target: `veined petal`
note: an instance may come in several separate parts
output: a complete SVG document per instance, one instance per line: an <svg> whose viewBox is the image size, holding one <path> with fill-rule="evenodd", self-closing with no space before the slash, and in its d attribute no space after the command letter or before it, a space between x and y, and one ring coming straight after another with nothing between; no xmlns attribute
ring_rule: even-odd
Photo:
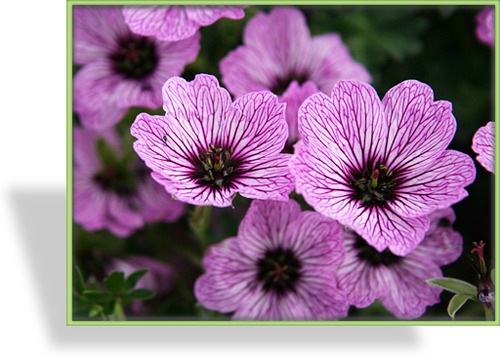
<svg viewBox="0 0 500 357"><path fill-rule="evenodd" d="M115 6L73 6L73 47L74 45L73 58L74 62L80 64L86 64L98 59L103 58L113 52L117 47L117 40L121 37L126 36L129 32L127 27L123 20L120 8ZM102 18L106 19L105 23Z"/></svg>
<svg viewBox="0 0 500 357"><path fill-rule="evenodd" d="M372 87L362 82L340 80L334 88L331 99L320 92L306 99L299 110L299 131L307 146L309 142L330 152L347 166L354 170L362 171L365 166L373 165L375 160L380 156L382 147L386 139L386 126L381 104L376 92Z"/></svg>
<svg viewBox="0 0 500 357"><path fill-rule="evenodd" d="M291 155L281 154L274 157L258 160L241 166L242 173L234 181L238 191L242 196L253 199L282 200L288 200L288 196L294 188L293 178L288 167Z"/></svg>
<svg viewBox="0 0 500 357"><path fill-rule="evenodd" d="M194 290L196 297L206 308L220 311L221 312L232 312L239 308L243 302L254 295L253 291L258 288L252 284L255 278L256 272L253 260L248 258L245 251L240 249L238 240L235 238L230 238L218 244L209 248L203 260L203 265L206 270L205 274L197 279Z"/></svg>
<svg viewBox="0 0 500 357"><path fill-rule="evenodd" d="M212 24L221 18L240 19L245 16L244 10L244 6L224 6L218 5L216 6L184 6L189 18L193 20L200 25L207 26Z"/></svg>
<svg viewBox="0 0 500 357"><path fill-rule="evenodd" d="M392 210L401 215L412 217L427 214L437 209L446 208L468 196L467 192L463 187L469 185L474 181L476 174L475 166L472 159L468 155L452 150L445 150L434 162L432 166L422 173L413 176L399 185L397 191L397 200L388 204Z"/></svg>
<svg viewBox="0 0 500 357"><path fill-rule="evenodd" d="M228 138L221 144L234 149L234 157L249 163L264 158L276 156L280 153L284 146L288 135L288 128L284 117L285 105L279 102L277 97L270 92L252 92L238 99L234 102L234 106L237 112L242 114L240 117L234 117L227 121L221 130L223 130L223 138Z"/></svg>
<svg viewBox="0 0 500 357"><path fill-rule="evenodd" d="M288 225L299 216L300 211L300 207L297 202L290 200L287 202L274 202L270 204L266 201L255 200L252 203L245 217L240 225L238 233L241 249L249 256L259 260L267 250L272 250L280 246L286 238L286 233Z"/></svg>
<svg viewBox="0 0 500 357"><path fill-rule="evenodd" d="M348 47L343 42L339 34L333 33L313 37L311 41L311 53L309 65L310 80L317 84L318 88L325 93L331 93L333 87L339 79L355 80L371 83L371 76L364 66L354 61L350 55Z"/></svg>
<svg viewBox="0 0 500 357"><path fill-rule="evenodd" d="M475 159L487 170L492 173L495 173L495 122L488 122L486 125L478 129L474 135L473 139L472 150L479 155Z"/></svg>
<svg viewBox="0 0 500 357"><path fill-rule="evenodd" d="M389 129L384 150L384 162L392 171L404 171L404 176L412 176L415 172L419 172L432 165L435 160L449 144L456 130L456 121L451 112L452 108L451 103L446 101L433 102L433 91L428 85L414 80L407 80L390 89L382 100Z"/></svg>

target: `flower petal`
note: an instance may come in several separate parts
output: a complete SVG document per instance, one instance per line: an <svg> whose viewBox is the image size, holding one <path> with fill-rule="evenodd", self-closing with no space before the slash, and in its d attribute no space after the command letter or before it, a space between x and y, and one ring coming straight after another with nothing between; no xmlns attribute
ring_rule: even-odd
<svg viewBox="0 0 500 357"><path fill-rule="evenodd" d="M469 185L474 181L476 174L475 166L472 159L468 155L452 150L446 150L437 158L429 169L419 174L412 177L398 185L396 194L398 198L389 204L390 208L396 213L410 217L427 214L437 209L446 208L468 196L467 192L463 187Z"/></svg>
<svg viewBox="0 0 500 357"><path fill-rule="evenodd" d="M472 150L479 155L475 159L487 170L492 173L495 173L495 122L488 122L486 125L478 129L474 135L473 139Z"/></svg>
<svg viewBox="0 0 500 357"><path fill-rule="evenodd" d="M256 275L254 261L248 258L245 251L240 248L237 238L229 238L222 242L209 248L203 260L203 265L205 268L205 274L198 278L195 284L194 290L196 297L204 307L222 312L229 312L234 311L240 307L243 302L254 296L254 293L257 288L253 283Z"/></svg>
<svg viewBox="0 0 500 357"><path fill-rule="evenodd" d="M286 231L289 224L298 217L300 211L300 207L297 202L290 200L286 202L270 201L264 201L254 200L251 205L239 227L238 236L241 248L247 255L257 260L263 257L266 251L275 249L281 246L286 238Z"/></svg>
<svg viewBox="0 0 500 357"><path fill-rule="evenodd" d="M441 101L433 102L433 91L428 85L414 80L407 80L390 89L382 100L389 129L388 136L385 142L384 159L385 165L395 172L404 171L404 177L412 176L416 172L421 172L433 164L434 160L447 148L456 130L456 121L451 112L452 108L451 103L447 101Z"/></svg>
<svg viewBox="0 0 500 357"><path fill-rule="evenodd" d="M321 93L310 96L299 109L299 131L306 145L316 147L322 151L329 151L336 159L341 161L348 168L362 172L365 167L371 164L380 157L382 148L386 139L386 127L381 104L377 94L372 87L362 82L340 80L333 89L332 99Z"/></svg>

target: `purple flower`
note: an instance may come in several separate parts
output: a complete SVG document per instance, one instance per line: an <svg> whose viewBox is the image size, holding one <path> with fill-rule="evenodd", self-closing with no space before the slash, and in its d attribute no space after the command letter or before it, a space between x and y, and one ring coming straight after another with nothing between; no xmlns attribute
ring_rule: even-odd
<svg viewBox="0 0 500 357"><path fill-rule="evenodd" d="M476 160L487 170L492 173L495 173L495 122L488 122L486 125L478 129L476 133L474 134L472 148L474 152L478 154Z"/></svg>
<svg viewBox="0 0 500 357"><path fill-rule="evenodd" d="M185 65L195 60L199 50L199 34L179 42L165 42L133 34L128 28L123 18L120 7L86 6L75 6L73 11L74 45L73 58L74 62L83 66L77 73L74 79L74 110L79 116L83 125L89 128L98 129L108 128L120 121L130 107L138 106L153 109L160 107L162 103L160 91L165 80L172 76L182 74Z"/></svg>
<svg viewBox="0 0 500 357"><path fill-rule="evenodd" d="M433 101L433 91L429 86L414 80L408 80L390 89L381 102L372 86L365 83L354 81L339 81L334 88L331 98L322 93L315 94L307 99L299 110L299 130L303 141L296 145L295 154L291 161L291 170L296 180L297 192L302 193L306 201L319 212L337 220L353 229L381 253L387 246L395 255L406 255L422 241L429 226L428 214L437 209L448 207L468 196L464 188L474 180L476 171L472 160L468 155L452 150L445 150L455 133L456 121L451 112L451 104L447 101Z"/></svg>
<svg viewBox="0 0 500 357"><path fill-rule="evenodd" d="M166 295L172 288L173 280L175 275L171 267L164 262L143 256L128 256L122 259L114 258L108 265L106 270L108 274L114 271L122 271L127 276L140 269L148 269L148 272L136 283L135 288L142 288L154 291L156 296ZM131 308L134 313L144 312L143 301L133 301Z"/></svg>
<svg viewBox="0 0 500 357"><path fill-rule="evenodd" d="M435 211L430 215L431 223L423 241L410 253L403 257L397 256L386 250L378 252L353 231L344 232L346 255L345 259L336 274L340 287L346 291L350 304L360 308L368 307L377 299L396 317L402 319L412 319L421 316L427 307L440 301L439 296L442 289L426 284L425 280L443 276L440 266L449 264L458 259L462 251L462 236L451 227L455 219L455 215L451 207L443 210Z"/></svg>
<svg viewBox="0 0 500 357"><path fill-rule="evenodd" d="M231 52L220 62L220 69L223 77L223 81L231 93L238 97L253 91L270 90L281 97L282 101L293 104L287 110L287 119L290 129L289 143L294 143L298 139L297 130L297 110L299 105L311 94L318 91L330 93L333 86L339 79L355 79L363 81L370 81L371 77L364 67L352 59L347 48L338 34L332 33L311 37L304 15L299 10L292 8L276 7L269 14L259 13L249 21L244 31L244 45Z"/></svg>
<svg viewBox="0 0 500 357"><path fill-rule="evenodd" d="M343 243L340 227L335 221L311 211L301 212L298 204L291 200L287 202L265 201L253 201L239 228L238 238L229 238L222 242L209 248L203 260L205 272L195 283L195 294L200 303L206 308L224 313L235 312L232 319L265 320L316 320L335 319L347 316L348 306L345 293L339 289L333 273L344 257Z"/></svg>
<svg viewBox="0 0 500 357"><path fill-rule="evenodd" d="M494 11L494 7L488 6L478 13L476 17L476 21L477 25L476 30L476 35L479 40L484 43L488 45L493 47L495 41L494 34L495 36Z"/></svg>
<svg viewBox="0 0 500 357"><path fill-rule="evenodd" d="M135 155L124 155L121 149L119 139L115 132L110 130L104 133L99 134L85 129L75 128L73 132L74 157L73 180L73 191L74 203L73 210L74 220L87 230L92 231L106 228L119 237L127 237L147 223L162 220L168 222L176 221L183 213L184 205L180 202L172 200L171 195L149 177L149 171Z"/></svg>
<svg viewBox="0 0 500 357"><path fill-rule="evenodd" d="M288 168L288 163L291 155L280 153L284 146L287 136L287 128L284 116L284 105L279 103L277 97L269 92L257 92L246 95L232 103L229 93L219 86L217 79L211 75L199 74L192 82L186 82L183 78L175 77L168 80L163 88L165 116L151 116L145 113L138 115L131 128L132 135L139 139L133 145L139 155L153 171L152 177L180 200L197 205L213 205L219 207L230 206L234 195L238 192L244 197L256 199L288 200L288 195L293 189L293 183Z"/></svg>
<svg viewBox="0 0 500 357"><path fill-rule="evenodd" d="M223 17L234 19L240 19L244 17L244 6L128 6L123 9L123 13L126 22L134 33L146 36L155 36L158 40L177 41L193 36L200 27L210 25Z"/></svg>

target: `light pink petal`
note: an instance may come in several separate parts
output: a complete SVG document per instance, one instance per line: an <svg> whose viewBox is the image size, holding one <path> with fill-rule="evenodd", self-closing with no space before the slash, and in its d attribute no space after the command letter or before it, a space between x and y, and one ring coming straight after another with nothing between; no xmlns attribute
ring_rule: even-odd
<svg viewBox="0 0 500 357"><path fill-rule="evenodd" d="M73 109L79 115L82 125L88 128L96 130L102 130L110 127L118 123L127 112L127 108L118 107L116 103L116 90L121 80L118 75L113 75L110 62L106 60L97 60L83 67L75 76L73 86Z"/></svg>
<svg viewBox="0 0 500 357"><path fill-rule="evenodd" d="M74 221L82 225L87 230L92 231L105 228L106 224L106 212L108 205L108 195L97 188L92 182L88 175L86 175L78 170L75 170L74 174L73 191L73 217Z"/></svg>
<svg viewBox="0 0 500 357"><path fill-rule="evenodd" d="M202 26L207 26L212 24L221 18L240 19L245 16L244 9L242 9L246 6L184 6L185 9L189 18L193 20L197 23Z"/></svg>
<svg viewBox="0 0 500 357"><path fill-rule="evenodd" d="M492 173L495 173L495 122L488 122L486 125L478 129L474 135L472 143L472 150L479 155L475 159L487 170Z"/></svg>
<svg viewBox="0 0 500 357"><path fill-rule="evenodd" d="M244 30L244 45L229 53L220 63L220 67L224 83L230 91L238 97L253 91L270 90L276 85L279 79L284 80L294 73L298 75L307 75L307 70L310 36L305 19L301 12L292 8L274 8L269 14L260 13L250 20Z"/></svg>
<svg viewBox="0 0 500 357"><path fill-rule="evenodd" d="M341 266L335 272L338 282L340 288L346 292L350 304L360 308L364 308L370 305L377 299L384 295L392 282L387 278L388 268L383 265L374 267L367 261L360 260L358 256L359 251L354 246L355 240L352 232L345 233L345 244L346 256Z"/></svg>
<svg viewBox="0 0 500 357"><path fill-rule="evenodd" d="M288 125L289 133L287 143L293 143L299 139L300 137L298 129L298 111L303 101L313 94L319 91L315 83L310 81L308 81L301 85L297 81L293 81L279 99L279 101L286 104L286 120Z"/></svg>
<svg viewBox="0 0 500 357"><path fill-rule="evenodd" d="M389 129L384 149L384 164L394 172L404 170L404 176L410 176L416 172L420 172L434 164L434 160L447 148L456 130L456 121L451 112L452 108L451 103L446 101L433 102L433 91L428 85L414 80L407 80L390 89L382 100Z"/></svg>
<svg viewBox="0 0 500 357"><path fill-rule="evenodd" d="M105 57L117 49L117 40L128 35L129 31L125 24L119 7L115 6L73 6L73 62L80 64L86 64L98 59Z"/></svg>
<svg viewBox="0 0 500 357"><path fill-rule="evenodd" d="M476 19L477 26L476 29L476 34L479 40L484 43L488 45L493 47L495 44L495 16L494 12L495 8L492 6L487 6L477 14Z"/></svg>
<svg viewBox="0 0 500 357"><path fill-rule="evenodd" d="M455 214L452 208L446 208L446 209L434 211L429 216L431 220L431 224L423 242L412 252L412 256L417 255L428 259L432 259L437 265L441 266L449 264L455 261L461 256L463 247L463 241L462 236L451 227L455 220Z"/></svg>
<svg viewBox="0 0 500 357"><path fill-rule="evenodd" d="M109 198L109 204L107 214L110 229L113 231L113 227L120 227L129 232L126 236L135 230L143 227L145 223L139 211L140 209L136 200L136 198L121 197L118 195L111 195Z"/></svg>
<svg viewBox="0 0 500 357"><path fill-rule="evenodd" d="M285 109L285 105L279 102L277 97L273 94L269 92L254 92L246 95L236 100L234 106L241 116L234 118L226 123L222 128L224 135L223 137L228 139L223 144L234 149L234 158L239 158L245 162L252 162L264 158L270 158L280 153L284 147L288 134L288 129L284 115Z"/></svg>
<svg viewBox="0 0 500 357"><path fill-rule="evenodd" d="M399 215L389 209L385 209L378 207L373 207L369 208L359 208L358 214L339 221L355 230L360 235L374 248L381 252L387 248L394 254L400 256L405 256L417 246L424 238L425 234L429 227L430 223L428 216L415 217L411 218Z"/></svg>
<svg viewBox="0 0 500 357"><path fill-rule="evenodd" d="M305 265L311 267L311 271L320 268L325 268L330 271L344 260L344 244L341 232L342 227L334 220L317 213L309 211L305 211L300 213L293 221L288 224L286 234L280 245L291 249L301 262Z"/></svg>
<svg viewBox="0 0 500 357"><path fill-rule="evenodd" d="M347 167L360 172L365 168L367 162L374 162L380 155L387 136L385 121L380 101L377 94L373 88L365 83L352 81L339 81L332 92L332 99L321 93L314 94L303 103L299 110L299 130L302 138L307 145L319 146L322 150L327 150L338 160Z"/></svg>
<svg viewBox="0 0 500 357"><path fill-rule="evenodd" d="M241 166L241 170L245 173L240 174L234 181L238 191L242 196L253 199L274 200L288 200L289 194L293 191L294 187L293 177L289 171L288 165L290 160L291 155L283 154L272 157L258 160Z"/></svg>
<svg viewBox="0 0 500 357"><path fill-rule="evenodd" d="M413 259L406 259L394 268L390 270L390 282L385 294L380 300L387 310L400 319L412 319L420 317L425 311L426 307L440 302L439 296L442 289L437 288L429 285L424 282L428 279L442 276L441 270L429 260L418 261Z"/></svg>
<svg viewBox="0 0 500 357"><path fill-rule="evenodd" d="M324 35L316 36L312 38L311 47L311 52L309 65L310 80L317 84L318 88L325 93L331 93L333 86L341 79L351 79L369 83L371 80L371 76L364 66L354 61L350 55L348 47L343 43L339 34L326 34Z"/></svg>
<svg viewBox="0 0 500 357"><path fill-rule="evenodd" d="M238 236L241 248L247 255L257 260L263 257L266 251L277 249L285 241L287 228L290 223L297 218L300 212L300 207L297 202L290 200L285 202L253 200L251 205L239 227Z"/></svg>
<svg viewBox="0 0 500 357"><path fill-rule="evenodd" d="M256 290L260 288L253 283L257 274L254 260L248 258L245 251L241 249L236 238L229 238L219 244L209 248L203 260L203 264L205 268L205 274L198 278L195 284L194 290L196 298L206 308L219 311L224 313L234 311L255 295Z"/></svg>
<svg viewBox="0 0 500 357"><path fill-rule="evenodd" d="M427 214L437 209L446 208L468 196L467 192L463 187L472 183L476 177L476 172L473 160L467 155L453 150L446 150L433 162L432 166L425 171L412 177L398 185L397 192L397 199L393 202L389 202L389 207L395 212L402 215L410 217Z"/></svg>

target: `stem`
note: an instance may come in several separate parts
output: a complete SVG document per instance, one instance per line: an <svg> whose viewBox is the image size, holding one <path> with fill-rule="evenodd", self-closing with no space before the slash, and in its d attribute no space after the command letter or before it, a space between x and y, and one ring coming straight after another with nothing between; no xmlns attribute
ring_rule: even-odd
<svg viewBox="0 0 500 357"><path fill-rule="evenodd" d="M492 310L487 307L483 304L484 311L485 313L485 317L486 321L494 321L494 318Z"/></svg>
<svg viewBox="0 0 500 357"><path fill-rule="evenodd" d="M113 320L122 321L126 321L126 317L121 303L121 299L119 298L117 298L115 304L115 308L112 316L113 318Z"/></svg>
<svg viewBox="0 0 500 357"><path fill-rule="evenodd" d="M204 251L208 245L208 229L210 224L210 220L211 216L212 206L196 206L194 210L191 223L191 227L194 232L199 240L201 246Z"/></svg>

